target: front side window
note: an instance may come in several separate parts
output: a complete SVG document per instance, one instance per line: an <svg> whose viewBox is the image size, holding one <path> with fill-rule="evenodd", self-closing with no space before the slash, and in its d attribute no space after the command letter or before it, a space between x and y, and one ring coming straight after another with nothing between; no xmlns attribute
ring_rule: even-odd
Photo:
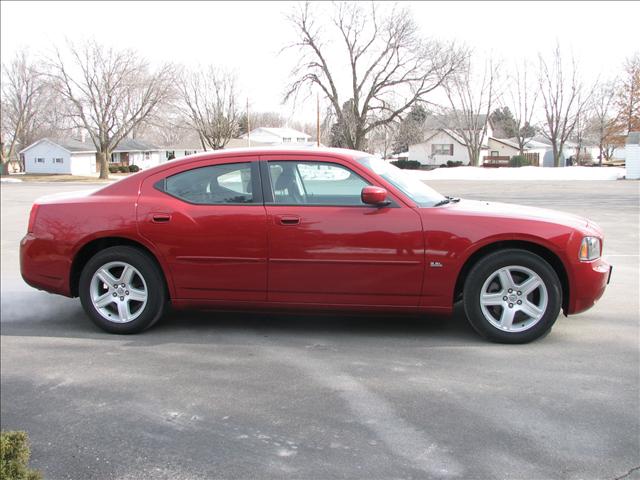
<svg viewBox="0 0 640 480"><path fill-rule="evenodd" d="M169 194L190 203L214 205L225 204L246 204L255 203L253 192L253 180L251 163L235 163L233 164L223 164L197 168L176 174L165 179L162 189Z"/></svg>
<svg viewBox="0 0 640 480"><path fill-rule="evenodd" d="M274 193L275 204L323 205L348 206L356 206L363 205L361 198L361 189L370 184L364 179L347 168L337 164L322 162L288 161L276 162L269 162L269 170L272 188Z"/></svg>

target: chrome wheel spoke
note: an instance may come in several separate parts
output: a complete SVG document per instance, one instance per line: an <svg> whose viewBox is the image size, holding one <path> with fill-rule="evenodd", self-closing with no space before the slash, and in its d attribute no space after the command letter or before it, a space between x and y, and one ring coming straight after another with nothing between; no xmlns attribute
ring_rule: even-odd
<svg viewBox="0 0 640 480"><path fill-rule="evenodd" d="M109 271L108 269L103 267L104 268L102 268L96 272L96 276L106 284L109 286L114 286L118 281Z"/></svg>
<svg viewBox="0 0 640 480"><path fill-rule="evenodd" d="M114 302L114 298L109 290L106 293L95 299L93 301L96 307L101 308L103 308L110 304Z"/></svg>
<svg viewBox="0 0 640 480"><path fill-rule="evenodd" d="M542 282L538 276L532 276L521 284L517 285L517 289L525 296L534 291L540 286Z"/></svg>
<svg viewBox="0 0 640 480"><path fill-rule="evenodd" d="M540 309L538 306L527 300L521 305L519 310L531 318L536 320L542 317L544 310Z"/></svg>
<svg viewBox="0 0 640 480"><path fill-rule="evenodd" d="M515 310L512 308L503 308L500 320L500 326L506 330L510 330L512 326L515 314Z"/></svg>
<svg viewBox="0 0 640 480"><path fill-rule="evenodd" d="M480 301L482 305L491 306L502 305L504 302L503 298L505 293L499 292L497 293L482 293Z"/></svg>
<svg viewBox="0 0 640 480"><path fill-rule="evenodd" d="M122 272L118 281L122 283L124 283L128 285L131 281L135 273L135 272L134 268L129 265L125 265L125 266Z"/></svg>
<svg viewBox="0 0 640 480"><path fill-rule="evenodd" d="M118 309L119 321L124 323L129 321L131 315L128 303L128 301L124 300L126 301L119 301L117 305L118 305Z"/></svg>
<svg viewBox="0 0 640 480"><path fill-rule="evenodd" d="M142 302L146 301L147 297L147 295L145 291L137 289L131 288L129 288L129 293L128 298L129 300Z"/></svg>
<svg viewBox="0 0 640 480"><path fill-rule="evenodd" d="M502 268L498 273L501 285L504 291L510 288L513 288L514 284L514 283L510 270L507 268Z"/></svg>

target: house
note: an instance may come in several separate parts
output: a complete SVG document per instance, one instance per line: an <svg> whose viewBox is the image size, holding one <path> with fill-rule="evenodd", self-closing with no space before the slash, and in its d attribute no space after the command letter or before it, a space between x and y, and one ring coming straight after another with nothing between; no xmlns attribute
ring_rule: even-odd
<svg viewBox="0 0 640 480"><path fill-rule="evenodd" d="M179 159L189 155L200 153L205 151L201 145L188 144L186 143L184 144L179 144L159 147L160 151L161 162Z"/></svg>
<svg viewBox="0 0 640 480"><path fill-rule="evenodd" d="M26 173L47 174L91 175L97 172L99 168L96 161L96 149L92 142L85 142L69 138L65 139L52 139L44 138L19 151L24 163ZM108 164L115 166L123 166L136 165L143 169L158 165L166 159L161 156L162 149L134 139L125 139L114 149Z"/></svg>
<svg viewBox="0 0 640 480"><path fill-rule="evenodd" d="M626 165L626 179L640 179L640 132L629 132L626 141L625 149L626 159L625 161Z"/></svg>
<svg viewBox="0 0 640 480"><path fill-rule="evenodd" d="M423 125L425 140L417 144L409 145L408 160L418 161L424 166L438 166L453 162L460 162L464 165L470 164L470 159L465 141L452 126L456 121L454 115L429 115ZM484 140L482 147L481 159L490 154L490 148L488 141L493 135L493 129L487 115L477 115L476 124L481 125L486 129Z"/></svg>
<svg viewBox="0 0 640 480"><path fill-rule="evenodd" d="M430 131L427 135L424 141L418 144L409 145L408 155L408 159L414 161L419 161L422 165L429 166L437 166L445 164L450 161L453 162L462 162L463 165L468 165L470 162L466 144L454 131L447 129L441 128L434 131ZM486 145L482 147L485 152L490 148Z"/></svg>
<svg viewBox="0 0 640 480"><path fill-rule="evenodd" d="M110 165L121 166L137 165L141 169L147 169L158 165L166 160L163 149L136 139L123 139L113 151L109 163Z"/></svg>
<svg viewBox="0 0 640 480"><path fill-rule="evenodd" d="M19 152L23 160L26 173L45 174L53 174L90 175L96 172L96 150L94 144L71 139L55 140L44 138L26 147Z"/></svg>
<svg viewBox="0 0 640 480"><path fill-rule="evenodd" d="M272 145L289 144L299 146L312 146L316 143L311 141L311 136L303 132L288 128L280 128L258 127L241 138L250 140L252 145L256 142L265 145Z"/></svg>

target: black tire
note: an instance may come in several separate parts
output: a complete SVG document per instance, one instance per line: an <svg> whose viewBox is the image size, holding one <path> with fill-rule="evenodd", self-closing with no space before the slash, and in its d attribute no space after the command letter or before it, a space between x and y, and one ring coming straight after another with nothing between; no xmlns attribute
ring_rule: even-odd
<svg viewBox="0 0 640 480"><path fill-rule="evenodd" d="M154 260L143 250L129 246L117 246L107 248L95 254L83 268L79 281L79 296L83 307L86 313L97 326L110 333L123 334L132 334L141 332L148 328L158 321L166 311L167 303L167 295L165 283L162 272ZM125 323L117 323L106 318L97 310L92 301L91 284L94 274L102 267L112 262L123 262L135 268L137 272L135 279L139 281L142 277L146 287L146 303L140 302L135 304L138 308L134 319ZM113 315L117 315L117 306L108 306L108 308L116 309Z"/></svg>
<svg viewBox="0 0 640 480"><path fill-rule="evenodd" d="M494 342L514 344L527 343L539 338L549 332L558 317L562 303L562 290L561 283L554 269L542 258L535 254L525 250L515 249L504 249L487 255L477 262L471 270L465 281L463 293L463 301L466 315L473 328L481 335ZM506 331L499 328L486 317L481 304L481 297L483 286L502 268L511 266L522 267L535 273L542 281L546 290L546 308L537 323L533 323L533 316L529 316L523 313L516 313L513 321L515 328L520 321L515 318L523 318L521 328L527 328L522 331ZM501 323L498 318L503 310L514 304L507 300L504 306L485 307L485 310L495 308L488 313L495 319L494 323ZM493 287L501 296L503 288L498 279L498 287ZM541 295L541 290L537 290L531 295ZM526 322L532 322L530 327L526 326ZM525 297L515 297L516 301Z"/></svg>

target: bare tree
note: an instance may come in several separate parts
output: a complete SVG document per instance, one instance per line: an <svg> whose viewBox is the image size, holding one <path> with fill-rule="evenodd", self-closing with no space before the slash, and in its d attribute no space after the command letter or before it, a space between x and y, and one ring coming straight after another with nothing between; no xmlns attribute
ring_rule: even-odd
<svg viewBox="0 0 640 480"><path fill-rule="evenodd" d="M540 70L538 80L544 111L544 120L542 134L551 142L555 166L558 167L563 166L562 157L565 143L572 134L590 96L580 79L574 58L568 70L563 60L560 47L556 46L551 59L547 60L543 56L539 55Z"/></svg>
<svg viewBox="0 0 640 480"><path fill-rule="evenodd" d="M17 149L25 147L37 139L37 135L48 134L56 123L56 110L50 108L52 99L47 84L46 78L24 50L17 53L13 60L8 64L2 64L1 128L0 135L0 151L3 174L8 173L9 162L18 160Z"/></svg>
<svg viewBox="0 0 640 480"><path fill-rule="evenodd" d="M636 52L625 61L624 66L624 71L617 86L616 105L618 109L617 122L621 131L625 134L634 131L640 131L640 52Z"/></svg>
<svg viewBox="0 0 640 480"><path fill-rule="evenodd" d="M184 72L179 82L180 101L179 105L189 124L197 133L203 148L216 150L224 148L231 138L235 136L239 129L239 123L242 112L239 106L235 75L210 66L204 69Z"/></svg>
<svg viewBox="0 0 640 480"><path fill-rule="evenodd" d="M298 38L290 47L297 47L302 57L292 72L292 81L284 97L285 101L295 97L304 89L318 88L332 105L347 147L354 149L365 148L367 135L377 127L400 119L405 112L439 86L460 66L462 55L453 44L420 38L417 27L409 10L395 6L387 14L379 14L377 5L373 2L367 7L357 2L332 3L331 22L325 22L324 15L313 11L308 1L288 17L295 29ZM332 50L329 41L333 28L341 46ZM348 92L343 98L339 82L342 75L349 77L344 90ZM343 58L330 58L330 52L340 49Z"/></svg>
<svg viewBox="0 0 640 480"><path fill-rule="evenodd" d="M615 150L620 144L621 132L615 116L616 82L603 83L594 93L588 129L588 135L599 145L599 164L602 165L602 161L611 159Z"/></svg>
<svg viewBox="0 0 640 480"><path fill-rule="evenodd" d="M479 166L480 157L487 134L490 113L495 100L495 87L496 67L491 59L486 62L481 75L476 75L469 56L466 61L463 69L455 74L449 77L445 83L445 90L450 106L447 113L447 125L462 139L466 146L471 165Z"/></svg>
<svg viewBox="0 0 640 480"><path fill-rule="evenodd" d="M166 64L152 72L146 60L141 58L133 51L108 48L91 41L79 46L68 44L68 58L64 58L62 53L58 48L52 63L52 78L57 92L68 101L70 114L77 126L86 130L97 150L97 157L100 168L100 178L108 178L108 162L112 152L123 139L130 135L134 128L150 115L171 95L173 72L173 66Z"/></svg>
<svg viewBox="0 0 640 480"><path fill-rule="evenodd" d="M536 88L535 81L529 74L529 63L525 60L521 65L515 65L515 74L507 78L510 85L508 91L508 100L513 109L513 116L511 128L515 135L519 150L520 155L524 155L526 144L528 139L531 135L531 124L538 97L538 89Z"/></svg>

